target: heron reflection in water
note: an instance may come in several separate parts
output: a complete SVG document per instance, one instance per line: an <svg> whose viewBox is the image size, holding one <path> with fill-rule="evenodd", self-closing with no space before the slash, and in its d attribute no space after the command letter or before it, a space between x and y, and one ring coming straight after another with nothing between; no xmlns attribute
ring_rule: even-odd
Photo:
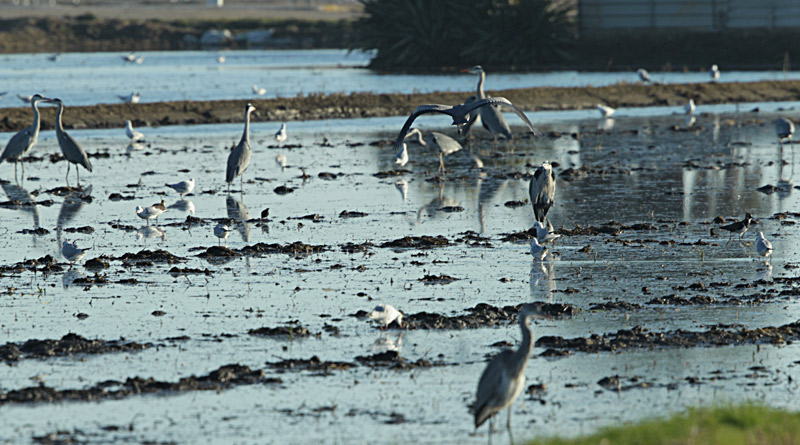
<svg viewBox="0 0 800 445"><path fill-rule="evenodd" d="M62 244L62 233L64 229L77 215L85 205L91 202L92 184L82 189L73 189L63 196L64 200L61 205L57 219L56 226L57 242L59 250Z"/></svg>
<svg viewBox="0 0 800 445"><path fill-rule="evenodd" d="M236 199L230 194L226 196L226 206L228 219L236 221L236 227L240 234L244 242L250 242L250 223L246 222L250 219L250 213L246 206L240 201Z"/></svg>
<svg viewBox="0 0 800 445"><path fill-rule="evenodd" d="M454 199L447 197L444 193L445 185L442 181L437 184L438 190L438 194L426 204L419 208L418 210L415 224L418 225L422 223L422 218L423 214L427 214L430 218L434 218L442 213L446 213L448 209L460 207L460 202Z"/></svg>
<svg viewBox="0 0 800 445"><path fill-rule="evenodd" d="M40 216L38 207L35 197L24 188L19 185L8 182L0 182L0 186L13 204L5 208L14 210L19 210L25 213L30 213L33 219L33 223L34 247L36 244L37 235L39 236L37 231L40 227ZM58 248L60 252L60 244Z"/></svg>

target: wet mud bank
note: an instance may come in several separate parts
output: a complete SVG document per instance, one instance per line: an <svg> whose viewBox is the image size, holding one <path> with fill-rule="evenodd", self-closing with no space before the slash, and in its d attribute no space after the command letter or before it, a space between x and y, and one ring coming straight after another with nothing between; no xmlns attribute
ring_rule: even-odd
<svg viewBox="0 0 800 445"><path fill-rule="evenodd" d="M692 98L698 105L764 101L793 101L800 97L800 81L763 81L746 83L709 83L656 85L622 84L600 87L554 87L488 91L492 96L504 96L526 111L585 109L592 108L599 102L615 107L680 106ZM431 103L454 104L463 102L468 94L443 92L424 94L373 94L361 93L305 96L288 98L249 100L257 108L252 117L254 121L286 121L376 117L408 115L417 105ZM241 109L248 100L222 100L218 101L189 101L129 104L104 104L70 107L65 113L65 128L109 128L124 127L126 120L131 120L135 126L185 125L241 122ZM31 107L0 109L0 131L17 131L31 124ZM42 129L53 129L56 109L42 106Z"/></svg>

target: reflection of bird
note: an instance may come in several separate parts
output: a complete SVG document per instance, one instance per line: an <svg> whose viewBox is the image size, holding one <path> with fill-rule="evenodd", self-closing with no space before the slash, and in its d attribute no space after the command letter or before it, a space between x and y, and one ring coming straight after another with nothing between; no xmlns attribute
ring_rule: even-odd
<svg viewBox="0 0 800 445"><path fill-rule="evenodd" d="M146 147L145 145L138 142L130 142L126 148L126 154L129 158L133 152L136 151L142 150Z"/></svg>
<svg viewBox="0 0 800 445"><path fill-rule="evenodd" d="M255 84L251 86L253 93L260 96L265 95L267 91L266 88L260 88L256 85Z"/></svg>
<svg viewBox="0 0 800 445"><path fill-rule="evenodd" d="M505 98L501 97L495 97L478 100L467 104L460 104L453 106L434 104L420 105L413 111L404 124L394 144L394 150L399 153L402 144L415 119L424 114L433 113L438 113L450 115L453 121L453 125L457 125L459 129L469 122L469 115L470 111L480 108L492 105L499 105L507 107L511 109L520 117L534 135L538 136L539 133L524 113Z"/></svg>
<svg viewBox="0 0 800 445"><path fill-rule="evenodd" d="M504 409L508 407L508 417L507 428L511 435L511 408L514 401L524 388L525 382L524 372L533 348L532 333L528 323L531 318L538 318L542 316L541 306L530 304L522 305L519 315L519 323L523 338L519 348L515 351L509 350L504 350L493 357L483 372L478 385L476 401L473 406L475 428L480 427L485 421Z"/></svg>
<svg viewBox="0 0 800 445"><path fill-rule="evenodd" d="M601 113L602 117L609 117L613 115L615 113L616 109L612 108L612 107L601 104L596 104L596 106L597 110Z"/></svg>
<svg viewBox="0 0 800 445"><path fill-rule="evenodd" d="M138 142L143 142L145 139L144 134L134 129L130 120L126 120L126 135L131 139L131 143Z"/></svg>
<svg viewBox="0 0 800 445"><path fill-rule="evenodd" d="M160 238L165 241L167 236L165 231L156 227L148 225L137 230L136 235L137 240L155 238Z"/></svg>
<svg viewBox="0 0 800 445"><path fill-rule="evenodd" d="M402 332L399 332L396 338L391 338L387 336L381 336L373 342L372 348L373 352L380 353L391 351L399 352L402 346Z"/></svg>
<svg viewBox="0 0 800 445"><path fill-rule="evenodd" d="M285 169L287 162L287 158L285 154L281 153L280 152L277 156L276 154L275 160L276 164L283 170Z"/></svg>
<svg viewBox="0 0 800 445"><path fill-rule="evenodd" d="M531 262L530 283L530 290L532 298L536 298L540 295L544 295L547 296L548 300L552 300L553 296L557 289L557 286L554 271L554 267L555 261Z"/></svg>
<svg viewBox="0 0 800 445"><path fill-rule="evenodd" d="M70 262L70 266L76 262L78 262L85 256L87 251L91 249L87 248L78 248L77 245L65 240L62 244L62 255Z"/></svg>
<svg viewBox="0 0 800 445"><path fill-rule="evenodd" d="M250 118L250 114L255 110L254 106L248 103L245 109L245 124L241 140L235 148L230 153L227 161L226 178L228 185L228 191L230 191L230 185L234 178L241 175L241 188L243 191L243 174L249 165L251 156L251 152L249 138Z"/></svg>
<svg viewBox="0 0 800 445"><path fill-rule="evenodd" d="M756 249L759 255L766 258L770 256L773 250L772 245L770 241L766 239L762 232L758 232L756 236L757 241L756 242Z"/></svg>
<svg viewBox="0 0 800 445"><path fill-rule="evenodd" d="M31 104L34 112L33 121L31 125L16 133L8 142L0 158L0 162L7 160L13 160L18 161L34 147L38 140L40 124L40 113L38 107L39 102L47 99L36 93L31 100ZM24 178L24 163L21 170ZM16 177L16 161L15 163L15 179Z"/></svg>
<svg viewBox="0 0 800 445"><path fill-rule="evenodd" d="M552 233L551 229L547 227L541 222L537 221L534 225L536 229L537 233L536 237L538 241L542 246L550 242L556 243L554 241L562 236L559 234Z"/></svg>
<svg viewBox="0 0 800 445"><path fill-rule="evenodd" d="M149 219L156 218L165 211L153 206L146 207L136 206L136 213L140 218L145 219L148 226L149 226Z"/></svg>
<svg viewBox="0 0 800 445"><path fill-rule="evenodd" d="M422 133L418 128L411 128L407 134L406 137L416 136L419 144L425 147L429 146L437 150L439 155L439 169L443 174L445 171L443 157L456 152L463 148L459 142L444 134L437 132L430 132L424 139Z"/></svg>
<svg viewBox="0 0 800 445"><path fill-rule="evenodd" d="M178 200L167 208L171 210L175 210L185 212L194 215L196 211L196 208L194 204L191 200L183 199L183 198Z"/></svg>
<svg viewBox="0 0 800 445"><path fill-rule="evenodd" d="M215 226L213 231L215 236L218 238L218 245L221 245L221 240L225 240L225 244L227 247L227 238L232 230L226 225L220 223Z"/></svg>
<svg viewBox="0 0 800 445"><path fill-rule="evenodd" d="M555 177L552 167L549 161L545 161L534 173L529 185L529 194L536 221L544 222L548 211L554 202L554 196L556 184Z"/></svg>
<svg viewBox="0 0 800 445"><path fill-rule="evenodd" d="M92 192L92 186L90 185L81 191L73 191L64 196L64 200L60 208L56 224L58 241L60 241L62 229L71 221L72 221L87 202L83 197L90 197Z"/></svg>
<svg viewBox="0 0 800 445"><path fill-rule="evenodd" d="M711 79L712 82L717 82L720 77L720 72L717 65L713 64L710 69L709 72Z"/></svg>
<svg viewBox="0 0 800 445"><path fill-rule="evenodd" d="M534 262L543 260L547 253L547 247L540 244L536 237L532 237L530 245L530 253L532 257Z"/></svg>
<svg viewBox="0 0 800 445"><path fill-rule="evenodd" d="M396 182L395 185L396 189L400 192L402 198L404 202L405 201L407 197L408 187L408 182L401 178L401 179Z"/></svg>
<svg viewBox="0 0 800 445"><path fill-rule="evenodd" d="M779 140L790 139L794 133L795 129L793 122L786 118L780 117L775 123L775 130Z"/></svg>
<svg viewBox="0 0 800 445"><path fill-rule="evenodd" d="M396 154L395 159L395 163L401 167L403 167L408 163L409 159L407 145L404 141L402 144L402 150Z"/></svg>
<svg viewBox="0 0 800 445"><path fill-rule="evenodd" d="M132 104L138 104L141 98L141 94L139 92L135 92L128 95L118 95L118 97L121 101Z"/></svg>
<svg viewBox="0 0 800 445"><path fill-rule="evenodd" d="M642 82L647 83L651 82L651 77L647 70L639 68L637 71L639 78Z"/></svg>
<svg viewBox="0 0 800 445"><path fill-rule="evenodd" d="M185 180L172 184L166 184L164 185L171 188L177 192L183 197L187 194L191 193L195 187L195 181L193 177L189 180Z"/></svg>
<svg viewBox="0 0 800 445"><path fill-rule="evenodd" d="M390 324L395 321L397 322L398 326L402 327L403 314L391 305L379 304L367 315L372 319L377 321L382 324L381 328L382 330L387 329Z"/></svg>
<svg viewBox="0 0 800 445"><path fill-rule="evenodd" d="M250 219L250 213L246 206L241 202L237 200L231 195L226 195L226 207L228 219L238 222L238 229L243 241L248 242L250 241L250 223L246 222Z"/></svg>
<svg viewBox="0 0 800 445"><path fill-rule="evenodd" d="M730 232L729 242L734 233L738 233L740 238L749 228L752 221L752 216L750 213L746 213L745 217L742 221L738 221L724 226L720 226L719 228Z"/></svg>
<svg viewBox="0 0 800 445"><path fill-rule="evenodd" d="M482 122L485 128L490 131L494 137L501 137L505 139L511 139L512 134L509 126L499 109L493 106L483 107L478 110ZM477 86L477 100L484 99L488 97L484 92L485 72L479 64L469 69L462 70L462 72L466 72L479 75L479 80Z"/></svg>
<svg viewBox="0 0 800 445"><path fill-rule="evenodd" d="M19 210L23 212L31 213L33 220L33 225L34 229L38 229L40 226L40 221L39 208L36 204L35 196L22 187L9 181L0 181L0 186L13 204L10 208L15 210ZM34 235L38 234L38 232L34 231Z"/></svg>
<svg viewBox="0 0 800 445"><path fill-rule="evenodd" d="M286 123L282 123L280 129L276 132L274 136L275 140L279 143L283 143L287 140L287 136Z"/></svg>
<svg viewBox="0 0 800 445"><path fill-rule="evenodd" d="M80 187L78 166L82 166L90 172L92 172L92 166L87 154L77 142L74 138L64 131L62 118L64 107L63 103L58 97L47 102L54 102L58 104L58 110L56 116L55 132L58 143L62 153L67 162L68 168L66 176L67 183L70 164L76 164L76 172L78 184Z"/></svg>
<svg viewBox="0 0 800 445"><path fill-rule="evenodd" d="M696 108L694 101L690 98L686 105L684 107L684 113L688 115L693 114Z"/></svg>

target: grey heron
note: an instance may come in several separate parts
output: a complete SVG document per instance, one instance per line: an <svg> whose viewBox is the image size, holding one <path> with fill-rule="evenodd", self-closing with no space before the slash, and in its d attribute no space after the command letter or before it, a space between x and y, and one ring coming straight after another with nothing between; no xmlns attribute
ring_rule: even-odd
<svg viewBox="0 0 800 445"><path fill-rule="evenodd" d="M126 134L132 142L142 142L145 140L145 136L140 132L134 129L131 120L126 120L126 126L125 130Z"/></svg>
<svg viewBox="0 0 800 445"><path fill-rule="evenodd" d="M762 232L758 232L756 236L757 241L756 242L756 249L758 254L763 257L766 258L770 256L773 250L772 245L770 241L766 239Z"/></svg>
<svg viewBox="0 0 800 445"><path fill-rule="evenodd" d="M794 133L795 129L793 122L785 118L779 117L775 123L775 130L777 135L782 142L785 139L790 139Z"/></svg>
<svg viewBox="0 0 800 445"><path fill-rule="evenodd" d="M716 82L719 80L720 76L720 72L718 66L715 64L713 64L710 69L709 71L710 79L711 77L711 82Z"/></svg>
<svg viewBox="0 0 800 445"><path fill-rule="evenodd" d="M15 134L8 142L0 158L0 163L5 160L8 161L13 160L18 161L34 147L38 140L41 119L38 107L39 102L48 99L38 94L32 96L30 101L34 114L32 124ZM16 162L15 163L15 179L17 175ZM24 163L22 167L23 180L24 178Z"/></svg>
<svg viewBox="0 0 800 445"><path fill-rule="evenodd" d="M221 241L225 239L225 244L227 247L227 238L232 230L227 225L219 223L214 228L214 234L218 239L218 245L221 245Z"/></svg>
<svg viewBox="0 0 800 445"><path fill-rule="evenodd" d="M418 128L413 128L407 133L406 137L416 136L418 143L424 147L428 147L429 146L437 150L439 155L439 169L444 175L445 171L443 157L459 151L463 148L459 142L444 134L437 132L431 132L423 138L422 132Z"/></svg>
<svg viewBox="0 0 800 445"><path fill-rule="evenodd" d="M242 176L240 180L241 189L243 192L243 174L249 165L252 152L250 148L249 134L250 124L250 115L256 109L253 105L248 103L245 108L244 118L245 122L243 133L240 141L236 147L230 153L227 161L226 178L228 185L228 191L230 191L230 185L236 176Z"/></svg>
<svg viewBox="0 0 800 445"><path fill-rule="evenodd" d="M181 181L173 184L166 184L164 185L171 188L180 194L181 198L190 193L194 190L195 186L195 182L194 177L190 179Z"/></svg>
<svg viewBox="0 0 800 445"><path fill-rule="evenodd" d="M280 129L276 132L274 136L275 140L279 143L283 143L287 140L287 136L286 123L282 123Z"/></svg>
<svg viewBox="0 0 800 445"><path fill-rule="evenodd" d="M504 409L508 407L508 415L507 428L511 435L511 409L514 401L524 388L525 382L524 372L533 348L533 335L528 323L531 318L543 318L541 305L535 304L526 304L521 307L519 314L519 324L522 334L522 341L517 351L504 350L493 357L483 372L478 385L476 401L473 406L475 429L479 427L487 420Z"/></svg>
<svg viewBox="0 0 800 445"><path fill-rule="evenodd" d="M481 107L478 111L483 124L495 138L499 136L509 140L513 137L509 126L499 109L493 106ZM479 64L469 69L461 71L479 75L479 80L477 86L477 100L488 98L484 92L485 72Z"/></svg>
<svg viewBox="0 0 800 445"><path fill-rule="evenodd" d="M554 197L556 185L555 176L549 161L545 161L534 173L529 184L529 195L536 221L544 223L547 213L554 202Z"/></svg>
<svg viewBox="0 0 800 445"><path fill-rule="evenodd" d="M752 215L747 212L743 220L722 226L719 228L730 232L729 242L734 233L739 234L739 239L748 229L752 222Z"/></svg>
<svg viewBox="0 0 800 445"><path fill-rule="evenodd" d="M381 325L382 330L388 329L388 327L392 322L397 321L398 326L402 327L403 314L391 305L381 304L375 307L368 315L371 319L378 321Z"/></svg>
<svg viewBox="0 0 800 445"><path fill-rule="evenodd" d="M460 104L453 106L438 104L431 104L421 105L416 108L407 119L402 128L394 144L394 150L400 150L402 144L415 119L424 114L433 113L448 114L453 120L452 124L457 126L461 130L469 121L469 113L473 110L493 105L498 105L508 107L519 116L535 136L541 135L522 111L511 103L508 99L501 97L494 97L478 100L468 104ZM403 152L398 151L398 159Z"/></svg>
<svg viewBox="0 0 800 445"><path fill-rule="evenodd" d="M68 169L66 175L67 183L68 181L68 176L71 164L76 164L76 171L78 186L80 186L78 166L82 166L91 173L93 169L87 154L72 136L67 133L63 128L63 118L64 105L62 100L58 98L47 100L47 102L57 103L58 107L56 116L55 131L57 140L61 151L67 162Z"/></svg>
<svg viewBox="0 0 800 445"><path fill-rule="evenodd" d="M602 117L606 117L606 118L610 117L615 113L616 109L613 108L602 104L596 104L596 109L601 113Z"/></svg>
<svg viewBox="0 0 800 445"><path fill-rule="evenodd" d="M165 211L155 206L144 207L138 206L136 208L136 214L141 218L146 220L146 223L149 227L149 219L156 218Z"/></svg>
<svg viewBox="0 0 800 445"><path fill-rule="evenodd" d="M461 132L462 135L466 136L469 132L472 126L478 123L482 123L479 110L474 110L469 113L469 121L463 128ZM464 104L468 104L474 102L478 99L476 95L470 95L464 102ZM483 126L489 131L484 122Z"/></svg>
<svg viewBox="0 0 800 445"><path fill-rule="evenodd" d="M62 254L70 263L71 267L75 262L79 262L86 254L90 249L88 248L78 248L77 245L65 240L62 244Z"/></svg>
<svg viewBox="0 0 800 445"><path fill-rule="evenodd" d="M645 83L650 83L651 81L651 77L647 70L641 68L637 70L637 74L638 74L640 80Z"/></svg>
<svg viewBox="0 0 800 445"><path fill-rule="evenodd" d="M691 97L684 107L684 113L688 115L692 115L696 108L695 103Z"/></svg>
<svg viewBox="0 0 800 445"><path fill-rule="evenodd" d="M251 87L253 94L257 95L258 96L262 96L266 94L267 93L267 89L262 87L258 87L257 85L253 84Z"/></svg>

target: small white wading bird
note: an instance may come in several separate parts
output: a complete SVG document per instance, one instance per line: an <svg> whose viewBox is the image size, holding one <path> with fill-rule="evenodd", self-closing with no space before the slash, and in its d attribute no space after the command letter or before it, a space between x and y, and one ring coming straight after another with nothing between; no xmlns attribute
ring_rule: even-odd
<svg viewBox="0 0 800 445"><path fill-rule="evenodd" d="M232 230L226 225L219 223L214 228L214 234L218 239L218 245L221 245L221 241L225 239L225 244L227 247L227 238Z"/></svg>
<svg viewBox="0 0 800 445"><path fill-rule="evenodd" d="M795 130L794 124L789 120L785 118L781 117L776 120L775 127L776 134L781 142L787 139L791 139L792 136Z"/></svg>
<svg viewBox="0 0 800 445"><path fill-rule="evenodd" d="M187 194L191 193L195 187L195 182L194 178L190 178L192 179L182 181L172 184L165 184L165 186L169 187L179 193L182 198Z"/></svg>
<svg viewBox="0 0 800 445"><path fill-rule="evenodd" d="M38 94L32 96L30 103L34 111L33 121L31 125L16 133L8 142L0 158L0 162L12 160L18 161L23 157L37 144L40 127L40 113L38 107L38 102L48 99ZM14 165L15 171L15 179L17 176L16 161ZM24 180L24 162L21 168Z"/></svg>
<svg viewBox="0 0 800 445"><path fill-rule="evenodd" d="M118 95L118 97L121 101L132 104L138 104L141 98L141 94L139 92L135 92L128 95Z"/></svg>
<svg viewBox="0 0 800 445"><path fill-rule="evenodd" d="M71 164L76 164L76 171L78 186L80 186L79 173L78 166L82 166L90 172L92 172L92 166L87 154L72 136L69 135L63 128L63 121L62 119L64 108L63 102L58 98L46 101L58 104L58 110L56 116L55 131L57 140L61 151L67 162L68 167L67 172L65 177L68 182L68 175Z"/></svg>
<svg viewBox="0 0 800 445"><path fill-rule="evenodd" d="M418 143L424 147L431 147L437 150L439 155L439 169L444 175L445 171L443 157L459 151L463 148L459 142L444 134L437 132L431 132L423 138L422 132L416 128L411 128L405 137L416 137Z"/></svg>
<svg viewBox="0 0 800 445"><path fill-rule="evenodd" d="M615 112L617 110L613 108L605 105L599 104L597 104L596 107L599 112L600 112L602 117L611 117Z"/></svg>
<svg viewBox="0 0 800 445"><path fill-rule="evenodd" d="M399 327L402 327L403 314L391 305L381 304L375 307L368 315L368 317L381 323L380 329L385 331L392 322L396 321Z"/></svg>
<svg viewBox="0 0 800 445"><path fill-rule="evenodd" d="M262 96L266 94L267 93L267 89L265 88L260 88L256 85L255 84L251 86L252 90L255 95Z"/></svg>
<svg viewBox="0 0 800 445"><path fill-rule="evenodd" d="M394 144L394 150L398 153L398 157L403 154L400 150L404 142L406 135L409 131L415 119L424 114L433 113L448 114L453 120L452 124L457 126L460 132L463 127L469 122L469 113L473 110L493 105L497 105L509 108L520 117L529 129L537 138L540 134L522 111L505 98L501 97L494 97L479 100L466 104L460 104L452 106L437 104L432 104L420 105L413 111L404 124Z"/></svg>
<svg viewBox="0 0 800 445"><path fill-rule="evenodd" d="M534 212L535 220L543 223L550 208L554 203L554 196L556 184L555 177L550 161L546 161L534 172L529 185L529 196Z"/></svg>
<svg viewBox="0 0 800 445"><path fill-rule="evenodd" d="M690 98L686 105L684 107L684 113L688 115L692 115L696 108L694 101Z"/></svg>
<svg viewBox="0 0 800 445"><path fill-rule="evenodd" d="M146 207L136 206L136 213L140 218L145 219L148 226L149 226L149 219L156 218L165 211L161 208L154 206L150 206Z"/></svg>
<svg viewBox="0 0 800 445"><path fill-rule="evenodd" d="M132 142L144 142L145 138L144 134L134 129L131 120L126 120L126 126L125 130L126 134Z"/></svg>
<svg viewBox="0 0 800 445"><path fill-rule="evenodd" d="M75 262L79 262L86 254L91 248L78 248L76 245L65 240L62 244L62 254L70 263L70 268Z"/></svg>
<svg viewBox="0 0 800 445"><path fill-rule="evenodd" d="M651 81L651 77L647 70L639 68L641 69L636 70L640 80L641 81L645 83L650 83Z"/></svg>
<svg viewBox="0 0 800 445"><path fill-rule="evenodd" d="M274 137L275 139L278 143L282 143L286 141L288 136L287 137L286 123L282 123L282 124L279 130L275 133Z"/></svg>
<svg viewBox="0 0 800 445"><path fill-rule="evenodd" d="M547 247L540 244L536 237L532 238L531 237L530 252L534 262L539 261L543 261L547 253Z"/></svg>
<svg viewBox="0 0 800 445"><path fill-rule="evenodd" d="M765 258L769 257L773 251L772 245L770 241L766 239L762 232L758 232L756 236L756 247L757 253L761 256Z"/></svg>
<svg viewBox="0 0 800 445"><path fill-rule="evenodd" d="M250 148L249 134L250 124L250 115L256 109L253 105L248 103L245 108L245 113L244 117L245 123L242 137L239 143L230 153L227 161L226 178L228 185L228 192L230 192L230 187L231 183L237 176L241 176L240 183L240 191L243 191L243 174L249 165L252 152Z"/></svg>
<svg viewBox="0 0 800 445"><path fill-rule="evenodd" d="M711 77L711 82L715 82L719 80L720 76L720 72L717 65L713 64L710 69L709 71L710 79Z"/></svg>
<svg viewBox="0 0 800 445"><path fill-rule="evenodd" d="M551 241L554 245L556 239L560 238L562 236L559 234L555 234L551 232L551 229L547 228L542 222L538 221L533 225L536 227L537 234L536 238L539 244L543 246Z"/></svg>
<svg viewBox="0 0 800 445"><path fill-rule="evenodd" d="M503 409L508 408L508 414L507 429L511 437L511 411L513 403L525 387L525 369L533 348L533 335L528 323L533 318L545 318L540 304L524 304L521 309L519 315L519 323L522 334L522 342L516 351L504 350L493 357L483 372L478 385L476 400L472 407L476 429ZM490 420L489 436L491 436L492 429Z"/></svg>

